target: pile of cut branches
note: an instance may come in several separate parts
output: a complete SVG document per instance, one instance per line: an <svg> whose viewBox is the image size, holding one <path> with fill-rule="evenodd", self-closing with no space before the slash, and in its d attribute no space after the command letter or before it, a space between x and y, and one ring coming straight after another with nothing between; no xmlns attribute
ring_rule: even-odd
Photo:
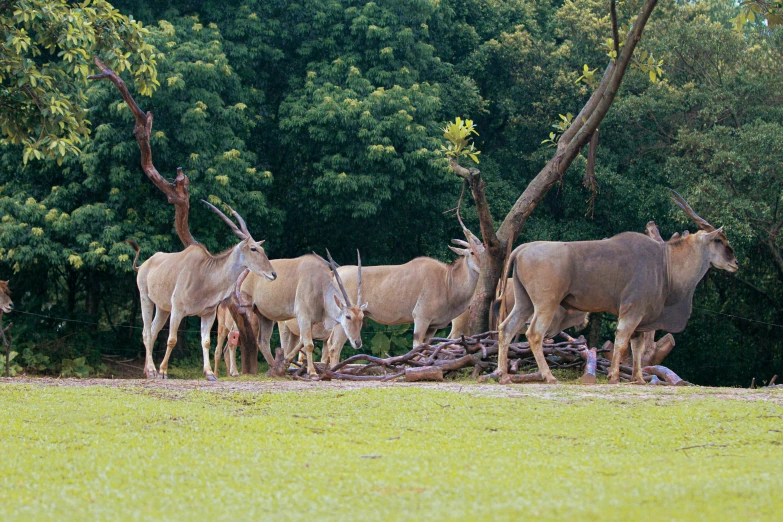
<svg viewBox="0 0 783 522"><path fill-rule="evenodd" d="M357 354L328 369L321 365L315 365L319 376L322 380L385 381L404 378L408 382L422 380L441 381L450 373L473 367L472 377L485 381L497 368L498 343L496 330L472 336L463 336L458 339L434 338L427 344L420 344L404 355L382 358L367 354ZM611 349L588 348L584 337L574 338L562 331L559 336L563 341L545 340L543 352L551 369L574 369L583 372L582 383L595 384L597 374L607 375L611 361L597 354L611 351ZM539 382L544 380L539 373L524 373L537 368L529 343L517 342L509 345L509 370L512 382ZM644 378L649 384L670 385L685 385L689 384L667 368L659 365L643 367ZM620 369L620 380L631 381L632 367L622 365ZM305 365L291 367L289 371L296 379L305 377Z"/></svg>

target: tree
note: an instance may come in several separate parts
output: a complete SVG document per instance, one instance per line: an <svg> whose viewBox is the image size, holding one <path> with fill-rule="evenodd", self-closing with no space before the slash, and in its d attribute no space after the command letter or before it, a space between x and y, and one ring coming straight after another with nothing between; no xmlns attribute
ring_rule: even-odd
<svg viewBox="0 0 783 522"><path fill-rule="evenodd" d="M556 153L530 183L511 208L496 232L484 191L485 184L478 169L467 169L455 162L451 162L451 167L457 175L468 181L478 210L482 234L486 247L483 264L476 291L470 306L470 331L477 332L488 330L489 311L498 281L503 275L504 259L520 232L526 220L551 188L562 179L572 162L591 138L606 115L613 102L632 59L635 48L641 38L643 30L658 0L646 0L641 7L622 46L618 36L618 23L614 0L611 3L611 12L613 35L614 56L606 68L602 79L585 105L558 141Z"/></svg>
<svg viewBox="0 0 783 522"><path fill-rule="evenodd" d="M149 32L139 22L125 16L104 0L87 0L81 3L64 0L19 0L5 3L0 7L0 24L4 30L5 40L0 50L0 81L4 87L0 91L0 122L4 142L23 146L23 160L56 157L60 163L66 155L79 153L79 147L90 132L85 106L87 100L84 83L91 68L90 57L99 53L115 70L131 72L141 94L150 95L158 85L155 52L146 41Z"/></svg>

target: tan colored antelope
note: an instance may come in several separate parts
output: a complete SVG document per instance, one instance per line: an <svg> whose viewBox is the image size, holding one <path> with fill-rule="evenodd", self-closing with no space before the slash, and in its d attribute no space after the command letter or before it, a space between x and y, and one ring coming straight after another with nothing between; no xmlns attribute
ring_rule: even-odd
<svg viewBox="0 0 783 522"><path fill-rule="evenodd" d="M236 345L229 342L224 349L224 344L235 329L235 322L227 306L221 303L218 308L217 314L218 322L218 339L215 356L214 372L217 376L221 356L225 356L227 370L230 376L235 377L239 375L236 362ZM286 356L292 360L296 352L299 356L299 364L303 363L305 358L298 324L295 318L287 321L281 321L277 323L280 339L280 344ZM312 339L325 341L329 338L331 331L324 330L323 323L315 323L312 329ZM252 326L254 331L258 332L258 323L254 313L249 318L254 322Z"/></svg>
<svg viewBox="0 0 783 522"><path fill-rule="evenodd" d="M695 287L711 266L731 272L738 270L737 261L722 228L716 229L696 214L682 197L673 191L673 200L701 229L696 233L673 237L667 243L640 233L626 232L605 240L572 242L535 242L522 245L512 252L515 307L500 326L498 368L501 382L508 383L508 344L532 313L532 318L526 334L541 374L549 384L558 382L549 369L542 350L543 339L552 330L551 325L559 307L582 312L606 312L618 316L615 346L609 373L609 383L619 383L619 364L630 342L633 355L633 379L642 385L641 359L644 351L643 333L660 329L675 333L684 330L690 315Z"/></svg>
<svg viewBox="0 0 783 522"><path fill-rule="evenodd" d="M10 313L14 309L14 305L10 297L11 292L9 288L8 281L0 281L0 310L4 313Z"/></svg>
<svg viewBox="0 0 783 522"><path fill-rule="evenodd" d="M253 239L242 217L231 208L232 213L239 223L241 231L232 221L213 205L204 202L223 219L241 240L236 246L214 256L201 244L191 245L181 252L171 253L156 253L137 268L136 264L140 253L139 245L132 241L128 241L136 252L132 267L138 272L137 285L139 289L144 326L143 337L146 350L145 373L148 378L167 378L168 363L171 352L176 344L179 325L184 316L197 316L201 317L201 341L204 359L204 373L207 379L213 382L216 378L209 364L210 331L215 318L218 304L232 292L239 276L247 268L260 278L271 281L276 278L275 271L262 247L263 241L258 242ZM157 373L153 360L152 352L155 339L170 316L166 353Z"/></svg>
<svg viewBox="0 0 783 522"><path fill-rule="evenodd" d="M364 267L363 272L364 293L369 303L364 315L381 324L390 325L414 323L413 345L417 346L431 338L436 330L448 326L451 321L467 310L478 280L481 254L485 250L482 242L467 229L462 227L468 241L451 240L464 248L448 247L461 257L457 261L449 265L428 257L420 257L402 265L391 265ZM325 349L322 360L333 366L339 362L341 351L346 339L345 333L336 327L329 342L328 353ZM353 292L357 285L353 266L342 266L338 270L349 292Z"/></svg>
<svg viewBox="0 0 783 522"><path fill-rule="evenodd" d="M251 296L253 305L260 315L259 322L258 342L262 350L270 350L269 345L274 323L296 319L301 335L301 343L307 357L308 373L311 378L317 378L312 356L313 349L314 325L321 323L327 331L338 325L347 333L352 346L357 349L362 346L361 331L367 303L362 301L362 270L360 257L358 267L352 267L351 273L356 274L359 283L356 287L357 300L352 304L342 279L330 255L328 262L316 255L306 255L295 259L276 259L271 262L278 276L278 280L274 285L251 273L241 286L241 291ZM286 368L296 353L286 354Z"/></svg>

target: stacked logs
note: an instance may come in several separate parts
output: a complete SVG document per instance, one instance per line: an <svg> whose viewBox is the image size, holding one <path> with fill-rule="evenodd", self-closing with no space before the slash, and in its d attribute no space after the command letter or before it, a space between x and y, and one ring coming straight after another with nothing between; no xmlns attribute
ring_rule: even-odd
<svg viewBox="0 0 783 522"><path fill-rule="evenodd" d="M420 344L404 355L382 358L367 354L357 354L328 369L321 365L316 365L320 380L387 381L404 378L407 382L422 381L442 381L447 374L472 367L472 378L486 381L497 368L497 355L498 349L497 332L492 331L472 336L463 336L458 339L434 338L427 344ZM576 339L561 331L562 341L546 340L542 349L551 369L575 369L583 373L581 383L595 384L597 374L608 374L610 360L597 354L611 351L606 348L589 348L583 336ZM524 373L524 371L535 369L536 364L528 342L518 342L509 344L509 371L512 382L540 382L544 380L539 373ZM689 384L663 365L644 366L643 371L645 381L651 384L664 385L685 385ZM620 377L621 381L632 381L632 367L625 365L620 365ZM289 371L295 378L304 378L306 367L294 365Z"/></svg>

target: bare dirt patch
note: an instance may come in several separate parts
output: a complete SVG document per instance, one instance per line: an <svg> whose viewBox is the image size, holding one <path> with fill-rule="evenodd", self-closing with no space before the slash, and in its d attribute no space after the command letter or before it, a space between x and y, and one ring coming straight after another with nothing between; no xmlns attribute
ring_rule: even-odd
<svg viewBox="0 0 783 522"><path fill-rule="evenodd" d="M783 388L763 388L754 390L738 388L638 386L628 385L599 385L587 386L564 384L554 386L542 384L530 384L502 386L498 384L480 384L472 382L456 382L434 383L318 381L313 382L284 379L222 379L216 383L203 380L172 379L164 380L129 379L72 379L22 376L8 379L0 377L0 385L27 385L61 387L113 387L143 390L149 393L164 392L204 391L218 393L265 393L312 392L358 390L370 388L404 388L409 387L466 394L485 397L512 398L532 398L561 401L582 400L653 400L657 401L688 400L710 397L729 400L770 402L783 405Z"/></svg>

